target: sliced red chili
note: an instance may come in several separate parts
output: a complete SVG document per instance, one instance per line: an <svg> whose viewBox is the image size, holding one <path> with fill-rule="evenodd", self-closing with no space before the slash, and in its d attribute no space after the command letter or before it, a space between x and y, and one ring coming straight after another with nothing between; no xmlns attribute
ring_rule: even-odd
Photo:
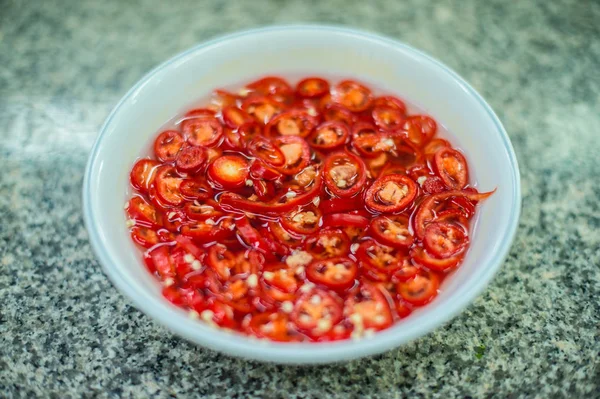
<svg viewBox="0 0 600 399"><path fill-rule="evenodd" d="M186 289L181 286L180 291L185 304L191 309L196 311L196 312L200 313L209 308L210 306L209 300L204 293L199 290L195 289Z"/></svg>
<svg viewBox="0 0 600 399"><path fill-rule="evenodd" d="M184 200L179 188L183 180L177 173L174 167L168 166L164 166L159 168L156 174L155 180L156 192L160 199L168 204L176 206L182 203Z"/></svg>
<svg viewBox="0 0 600 399"><path fill-rule="evenodd" d="M242 213L247 212L259 214L274 214L278 215L291 210L298 206L302 206L312 202L314 198L321 190L322 181L318 173L313 183L305 192L298 193L294 198L287 195L282 196L273 201L267 202L254 201L246 199L239 195L234 193L228 192L223 193L219 198L220 204L224 209L237 213Z"/></svg>
<svg viewBox="0 0 600 399"><path fill-rule="evenodd" d="M260 234L251 224L248 218L244 217L234 221L238 232L243 241L250 247L254 248L266 256L272 258L278 250L275 246L275 244L270 237Z"/></svg>
<svg viewBox="0 0 600 399"><path fill-rule="evenodd" d="M216 111L211 109L205 108L196 108L198 109L193 109L187 112L182 120L194 118L192 117L214 117L216 113Z"/></svg>
<svg viewBox="0 0 600 399"><path fill-rule="evenodd" d="M260 136L263 132L263 127L255 121L243 124L237 128L237 132L239 136L245 139L244 140L248 141L255 137Z"/></svg>
<svg viewBox="0 0 600 399"><path fill-rule="evenodd" d="M297 327L308 334L315 336L321 336L327 334L342 318L342 307L338 298L322 290L314 290L299 297L296 302L291 317Z"/></svg>
<svg viewBox="0 0 600 399"><path fill-rule="evenodd" d="M208 252L207 261L208 266L212 268L215 273L224 281L228 279L231 274L230 269L235 265L236 261L235 257L224 245L216 244L211 246Z"/></svg>
<svg viewBox="0 0 600 399"><path fill-rule="evenodd" d="M281 137L278 137L274 140L276 147L277 145L283 154L285 159L284 165L279 168L280 172L286 175L294 175L306 167L310 161L310 148L305 140L297 136L285 136Z"/></svg>
<svg viewBox="0 0 600 399"><path fill-rule="evenodd" d="M426 164L422 163L420 163L411 166L407 169L405 171L407 175L413 179L413 180L418 181L420 177L423 177L427 178L433 175L433 173Z"/></svg>
<svg viewBox="0 0 600 399"><path fill-rule="evenodd" d="M305 245L306 250L311 253L314 258L319 259L335 258L345 256L349 250L349 238L342 230L336 229L325 229L320 231L306 240Z"/></svg>
<svg viewBox="0 0 600 399"><path fill-rule="evenodd" d="M247 159L241 156L235 155L225 155L215 160L208 168L208 175L214 183L222 187L232 189L243 187L248 179L249 175L249 165Z"/></svg>
<svg viewBox="0 0 600 399"><path fill-rule="evenodd" d="M404 112L398 109L387 106L376 106L372 111L372 117L376 125L380 128L384 130L389 131L398 129L402 126L404 121L406 117Z"/></svg>
<svg viewBox="0 0 600 399"><path fill-rule="evenodd" d="M393 247L408 248L412 245L414 239L410 231L408 217L404 215L392 215L388 216L380 216L373 219L370 225L370 231L374 238L380 242Z"/></svg>
<svg viewBox="0 0 600 399"><path fill-rule="evenodd" d="M229 92L225 90L217 89L212 94L211 103L215 105L216 107L221 108L231 106L235 106L240 98L239 96Z"/></svg>
<svg viewBox="0 0 600 399"><path fill-rule="evenodd" d="M421 186L424 192L428 194L437 194L442 192L446 190L446 186L440 178L436 176L429 176L424 178L424 180Z"/></svg>
<svg viewBox="0 0 600 399"><path fill-rule="evenodd" d="M181 234L191 238L195 241L201 243L209 243L218 241L228 237L231 233L231 231L220 226L217 226L213 224L209 224L199 221L195 223L183 225L181 228Z"/></svg>
<svg viewBox="0 0 600 399"><path fill-rule="evenodd" d="M401 268L396 271L393 275L393 281L406 281L414 277L422 269L416 265L408 261L402 263L403 264Z"/></svg>
<svg viewBox="0 0 600 399"><path fill-rule="evenodd" d="M308 112L303 110L291 110L280 114L275 117L266 125L265 130L266 134L272 136L280 135L285 136L294 136L305 137L309 135L313 129L318 123L316 118L308 114Z"/></svg>
<svg viewBox="0 0 600 399"><path fill-rule="evenodd" d="M273 76L269 76L258 80L251 83L246 86L250 90L257 92L263 95L276 94L287 94L293 91L292 87L282 78Z"/></svg>
<svg viewBox="0 0 600 399"><path fill-rule="evenodd" d="M422 155L421 151L412 147L408 145L396 145L393 151L397 163L407 168L412 166L422 161Z"/></svg>
<svg viewBox="0 0 600 399"><path fill-rule="evenodd" d="M323 216L323 227L354 227L365 228L369 225L369 220L367 217L360 215L356 215L345 213L335 213Z"/></svg>
<svg viewBox="0 0 600 399"><path fill-rule="evenodd" d="M148 254L153 264L154 269L162 280L164 281L169 278L174 279L176 275L174 266L171 261L170 253L168 245L162 245L151 250Z"/></svg>
<svg viewBox="0 0 600 399"><path fill-rule="evenodd" d="M218 296L222 302L232 307L234 311L243 314L251 313L254 309L250 294L253 290L248 284L246 278L239 276L234 276L225 282Z"/></svg>
<svg viewBox="0 0 600 399"><path fill-rule="evenodd" d="M421 265L431 270L439 272L444 272L449 270L453 268L458 265L462 258L462 256L460 255L442 259L437 258L428 253L426 250L421 247L416 247L411 250L411 256L413 260L416 264Z"/></svg>
<svg viewBox="0 0 600 399"><path fill-rule="evenodd" d="M433 139L425 146L423 150L426 155L433 155L441 149L445 147L451 147L450 143L446 140L438 138L434 138L436 139Z"/></svg>
<svg viewBox="0 0 600 399"><path fill-rule="evenodd" d="M281 222L284 228L298 234L308 235L314 233L319 229L322 215L320 209L313 204L310 204L305 207L294 210L286 214L281 218Z"/></svg>
<svg viewBox="0 0 600 399"><path fill-rule="evenodd" d="M135 196L130 199L126 210L130 218L135 220L136 224L140 224L149 227L157 227L161 225L161 216L158 212L155 207L148 203L146 200L139 196Z"/></svg>
<svg viewBox="0 0 600 399"><path fill-rule="evenodd" d="M465 218L469 219L475 214L476 201L469 199L466 197L455 197L450 199L448 205L449 208L458 210Z"/></svg>
<svg viewBox="0 0 600 399"><path fill-rule="evenodd" d="M299 286L299 282L295 274L295 270L290 268L285 263L276 263L265 265L265 269L262 275L263 280L270 286L274 287L282 293L283 293L286 299L275 299L280 300L288 300L294 297L292 296L297 290Z"/></svg>
<svg viewBox="0 0 600 399"><path fill-rule="evenodd" d="M351 111L344 107L338 104L333 103L328 105L324 107L323 115L326 121L337 121L342 122L349 126L353 125L357 118Z"/></svg>
<svg viewBox="0 0 600 399"><path fill-rule="evenodd" d="M406 302L397 292L397 284L388 282L378 284L378 288L382 290L382 292L386 293L392 300L396 313L400 319L408 316L412 312L413 306ZM415 276L413 275L411 278Z"/></svg>
<svg viewBox="0 0 600 399"><path fill-rule="evenodd" d="M176 131L172 130L168 130L161 133L156 139L154 143L154 151L156 156L160 161L165 162L169 162L174 160L184 144L184 140L180 133Z"/></svg>
<svg viewBox="0 0 600 399"><path fill-rule="evenodd" d="M325 111L327 108L333 105L339 105L334 103L331 97L331 93L327 93L321 97L318 101L317 105L317 109L321 112ZM349 110L348 112L351 114Z"/></svg>
<svg viewBox="0 0 600 399"><path fill-rule="evenodd" d="M230 128L226 127L223 131L223 135L224 139L220 146L220 148L224 150L235 151L241 152L244 148L245 144L243 138L239 132L239 130L234 130Z"/></svg>
<svg viewBox="0 0 600 399"><path fill-rule="evenodd" d="M415 115L407 118L402 127L402 129L406 132L406 136L408 140L419 147L421 147L428 143L435 134L437 130L437 125L435 121L428 116L422 115Z"/></svg>
<svg viewBox="0 0 600 399"><path fill-rule="evenodd" d="M406 174L407 172L406 167L396 162L395 162L386 163L380 172L380 176L395 174ZM415 178L412 179L415 180Z"/></svg>
<svg viewBox="0 0 600 399"><path fill-rule="evenodd" d="M214 148L207 148L206 150L207 158L206 163L209 164L213 162L216 159L222 156L223 152L222 150Z"/></svg>
<svg viewBox="0 0 600 399"><path fill-rule="evenodd" d="M270 167L264 162L256 158L250 165L249 173L251 178L265 180L270 181L277 180L283 177L282 173L275 169ZM279 150L275 147L272 147L277 150Z"/></svg>
<svg viewBox="0 0 600 399"><path fill-rule="evenodd" d="M137 161L133 167L130 174L130 181L133 187L138 190L142 192L147 192L154 180L155 173L157 169L160 165L160 163L156 161L147 159L142 159Z"/></svg>
<svg viewBox="0 0 600 399"><path fill-rule="evenodd" d="M425 230L424 245L430 253L439 258L448 258L463 252L468 245L469 241L465 229L458 225L449 223L435 222L428 225Z"/></svg>
<svg viewBox="0 0 600 399"><path fill-rule="evenodd" d="M223 133L223 128L219 121L212 117L200 117L198 118L193 118L182 121L181 126L182 131L188 143L194 146L202 146L206 147L215 146L220 143Z"/></svg>
<svg viewBox="0 0 600 399"><path fill-rule="evenodd" d="M320 150L329 150L344 145L347 141L349 137L349 129L347 125L342 122L336 121L329 121L321 124L314 130L310 137L309 142L311 146Z"/></svg>
<svg viewBox="0 0 600 399"><path fill-rule="evenodd" d="M393 138L386 134L375 133L371 134L363 134L353 140L352 144L355 149L362 155L369 158L377 157L384 153L393 151L397 149L396 143Z"/></svg>
<svg viewBox="0 0 600 399"><path fill-rule="evenodd" d="M352 139L353 141L361 137L366 136L378 135L380 133L377 129L373 124L373 123L361 121L354 124L351 129L352 135Z"/></svg>
<svg viewBox="0 0 600 399"><path fill-rule="evenodd" d="M266 96L252 96L243 101L241 108L250 115L255 118L256 121L262 124L266 124L276 115L282 112L283 108L281 104Z"/></svg>
<svg viewBox="0 0 600 399"><path fill-rule="evenodd" d="M204 255L204 251L199 247L188 237L180 235L175 236L175 240L179 246L196 258L197 260L203 259Z"/></svg>
<svg viewBox="0 0 600 399"><path fill-rule="evenodd" d="M275 186L273 182L255 179L256 178L252 178L252 187L255 193L259 200L263 201L267 201L272 200L275 194Z"/></svg>
<svg viewBox="0 0 600 399"><path fill-rule="evenodd" d="M293 178L293 183L298 183L296 184L303 188L308 186L316 180L317 174L317 170L315 166L311 165L298 172Z"/></svg>
<svg viewBox="0 0 600 399"><path fill-rule="evenodd" d="M302 97L306 98L310 98L319 97L329 92L330 88L329 83L325 80L321 78L315 77L310 77L302 80L297 84L296 88L296 92Z"/></svg>
<svg viewBox="0 0 600 399"><path fill-rule="evenodd" d="M222 117L225 124L232 129L236 129L245 124L254 122L254 118L244 111L234 106L229 106L222 109Z"/></svg>
<svg viewBox="0 0 600 399"><path fill-rule="evenodd" d="M467 217L458 209L451 208L438 212L437 211L436 221L442 223L448 223L457 225L468 231L469 222Z"/></svg>
<svg viewBox="0 0 600 399"><path fill-rule="evenodd" d="M406 106L404 102L398 98L393 96L384 96L380 97L374 98L373 105L374 108L382 106L391 108L396 109L400 111L404 114L406 114Z"/></svg>
<svg viewBox="0 0 600 399"><path fill-rule="evenodd" d="M393 319L389 303L386 297L378 287L372 284L363 281L347 300L344 313L348 315L348 317L353 324L355 331L363 328L380 330L388 327L392 324Z"/></svg>
<svg viewBox="0 0 600 399"><path fill-rule="evenodd" d="M365 193L365 202L367 207L372 211L386 213L392 213L401 211L411 205L417 194L417 187L414 181L405 175L386 175L377 179Z"/></svg>
<svg viewBox="0 0 600 399"><path fill-rule="evenodd" d="M324 182L328 189L335 195L339 197L351 197L355 195L363 189L366 181L366 167L363 161L356 156L348 152L342 151L330 154L324 162Z"/></svg>
<svg viewBox="0 0 600 399"><path fill-rule="evenodd" d="M431 272L422 271L410 280L398 283L397 291L404 300L412 305L422 306L434 299L437 295L439 287L439 278L435 273Z"/></svg>
<svg viewBox="0 0 600 399"><path fill-rule="evenodd" d="M242 275L247 277L253 274L257 274L261 270L263 266L265 261L265 257L258 251L254 250L247 250L243 251L240 251L236 257L235 265L234 265L232 270L232 274L237 275Z"/></svg>
<svg viewBox="0 0 600 399"><path fill-rule="evenodd" d="M445 147L435 153L434 160L435 170L448 188L455 190L459 190L465 187L468 182L468 169L466 160L461 153L451 148Z"/></svg>
<svg viewBox="0 0 600 399"><path fill-rule="evenodd" d="M251 155L261 160L274 167L282 167L286 162L286 157L279 147L272 141L264 137L258 136L248 142L247 147L248 150Z"/></svg>
<svg viewBox="0 0 600 399"><path fill-rule="evenodd" d="M149 248L157 244L161 241L158 234L155 230L142 226L133 226L130 233L133 240L138 244L144 247Z"/></svg>
<svg viewBox="0 0 600 399"><path fill-rule="evenodd" d="M315 98L305 98L297 100L293 107L296 108L301 109L305 111L312 116L319 116L320 110L319 99Z"/></svg>
<svg viewBox="0 0 600 399"><path fill-rule="evenodd" d="M204 164L206 160L206 153L202 148L194 146L190 146L185 148L179 152L177 156L175 165L178 170L184 173L197 173L201 169Z"/></svg>
<svg viewBox="0 0 600 399"><path fill-rule="evenodd" d="M186 262L186 253L183 249L179 247L175 247L170 251L171 261L175 268L176 274L181 281L186 281L187 275L194 272L192 265L188 262Z"/></svg>
<svg viewBox="0 0 600 399"><path fill-rule="evenodd" d="M185 301L181 293L176 286L168 286L163 288L162 293L163 297L174 305L177 306L181 306L185 304Z"/></svg>
<svg viewBox="0 0 600 399"><path fill-rule="evenodd" d="M228 305L218 301L214 301L206 308L212 312L212 322L222 327L229 328L236 328L237 323L234 317L235 316L232 308Z"/></svg>
<svg viewBox="0 0 600 399"><path fill-rule="evenodd" d="M334 257L336 258L331 258L314 261L306 268L307 278L313 282L335 290L343 290L349 288L354 285L358 271L358 267L355 262L345 257Z"/></svg>
<svg viewBox="0 0 600 399"><path fill-rule="evenodd" d="M162 219L162 224L164 228L171 232L176 233L180 231L182 225L187 222L187 215L182 209L178 208L171 208L163 212Z"/></svg>
<svg viewBox="0 0 600 399"><path fill-rule="evenodd" d="M351 111L356 112L364 111L371 106L373 98L371 91L363 85L351 80L346 80L339 83L334 87L332 97L335 102L339 103Z"/></svg>
<svg viewBox="0 0 600 399"><path fill-rule="evenodd" d="M291 248L295 248L299 246L302 242L304 237L296 233L291 232L287 230L282 226L280 222L269 222L269 229L275 238L286 245Z"/></svg>
<svg viewBox="0 0 600 399"><path fill-rule="evenodd" d="M205 200L212 197L213 194L212 189L206 182L198 180L189 179L185 179L180 183L179 189L183 197L188 200Z"/></svg>
<svg viewBox="0 0 600 399"><path fill-rule="evenodd" d="M463 197L467 199L477 201L482 200L490 196L494 192L480 193L463 190L461 191L449 191L429 196L425 198L417 208L413 218L414 229L416 237L423 239L425 235L425 229L428 224L435 219L435 206L439 203L454 197L458 198Z"/></svg>
<svg viewBox="0 0 600 399"><path fill-rule="evenodd" d="M220 217L224 216L224 213L220 211L215 209L214 205L193 203L187 202L184 207L184 210L188 218L192 220L203 221L210 219L214 221Z"/></svg>
<svg viewBox="0 0 600 399"><path fill-rule="evenodd" d="M404 264L407 258L405 252L389 246L381 244L373 240L366 240L361 243L356 253L357 258L372 268L377 272L382 272L391 275L400 269Z"/></svg>
<svg viewBox="0 0 600 399"><path fill-rule="evenodd" d="M270 339L274 341L281 342L297 341L301 339L301 336L290 328L290 324L287 315L277 312L272 312L268 313L260 313L252 316L249 322L248 327L249 331L254 335L258 337Z"/></svg>

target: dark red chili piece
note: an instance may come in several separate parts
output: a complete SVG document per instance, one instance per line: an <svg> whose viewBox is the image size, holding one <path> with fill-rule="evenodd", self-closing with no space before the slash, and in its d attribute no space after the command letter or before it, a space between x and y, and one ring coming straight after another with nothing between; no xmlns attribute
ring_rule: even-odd
<svg viewBox="0 0 600 399"><path fill-rule="evenodd" d="M176 166L179 171L186 173L195 173L199 171L205 163L206 159L206 153L202 148L194 146L190 146L180 151L176 159Z"/></svg>

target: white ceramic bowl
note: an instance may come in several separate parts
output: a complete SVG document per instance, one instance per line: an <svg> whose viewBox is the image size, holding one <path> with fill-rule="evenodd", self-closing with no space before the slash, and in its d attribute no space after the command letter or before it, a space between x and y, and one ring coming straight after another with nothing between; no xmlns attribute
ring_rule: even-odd
<svg viewBox="0 0 600 399"><path fill-rule="evenodd" d="M475 90L455 73L436 60L402 43L368 33L334 27L312 26L283 26L246 31L222 37L197 46L165 62L147 74L117 104L103 126L91 153L83 187L84 213L91 243L105 271L114 283L139 309L184 338L207 347L237 356L281 363L323 363L356 358L382 352L424 335L460 312L483 290L505 259L517 227L520 210L520 187L517 161L507 134L494 112ZM128 235L123 208L131 166L163 123L215 88L242 83L270 74L292 77L311 75L355 78L399 96L421 107L453 134L455 143L465 151L480 190L497 189L496 193L480 206L470 248L462 266L445 281L437 299L394 326L369 339L353 342L280 344L258 341L213 329L197 321L190 320L184 311L173 306L161 297L159 284L142 265L140 253Z"/></svg>

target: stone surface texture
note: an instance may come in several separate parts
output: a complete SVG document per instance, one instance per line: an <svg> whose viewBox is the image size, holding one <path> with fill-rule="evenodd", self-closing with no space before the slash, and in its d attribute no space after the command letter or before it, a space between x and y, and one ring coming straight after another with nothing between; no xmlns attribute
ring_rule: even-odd
<svg viewBox="0 0 600 399"><path fill-rule="evenodd" d="M592 0L535 1L422 0L242 1L32 1L0 0L0 397L39 397L62 398L94 397L321 398L537 397L600 398L600 2ZM220 34L263 25L293 22L318 22L362 28L394 37L425 51L449 65L480 91L500 116L514 144L522 172L523 209L517 236L507 261L487 290L463 313L442 328L410 344L375 357L339 364L314 367L279 366L235 359L196 346L174 336L133 307L108 281L90 248L82 219L81 190L85 161L102 122L119 98L150 68L190 46Z"/></svg>

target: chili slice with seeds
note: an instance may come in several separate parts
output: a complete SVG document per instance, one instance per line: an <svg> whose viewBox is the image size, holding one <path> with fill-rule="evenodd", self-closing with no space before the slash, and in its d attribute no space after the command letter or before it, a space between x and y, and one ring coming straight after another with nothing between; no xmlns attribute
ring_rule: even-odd
<svg viewBox="0 0 600 399"><path fill-rule="evenodd" d="M366 180L366 166L362 160L349 152L341 151L329 155L324 164L325 184L330 191L336 196L341 197L351 197L355 195L364 188Z"/></svg>

